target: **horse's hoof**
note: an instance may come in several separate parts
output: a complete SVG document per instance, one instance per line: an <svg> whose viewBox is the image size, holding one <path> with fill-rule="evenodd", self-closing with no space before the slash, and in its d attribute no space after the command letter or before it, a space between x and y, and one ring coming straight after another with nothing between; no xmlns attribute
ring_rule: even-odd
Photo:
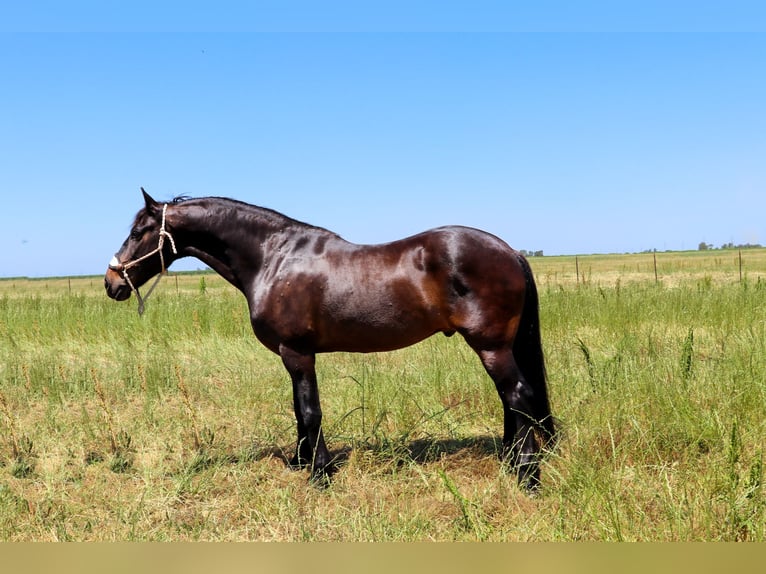
<svg viewBox="0 0 766 574"><path fill-rule="evenodd" d="M530 497L534 498L538 496L541 484L540 479L540 470L538 464L525 464L517 467L517 474L519 487Z"/></svg>
<svg viewBox="0 0 766 574"><path fill-rule="evenodd" d="M314 469L311 473L309 477L309 483L313 486L319 489L324 489L329 488L332 482L331 479L331 473L325 468L320 469Z"/></svg>
<svg viewBox="0 0 766 574"><path fill-rule="evenodd" d="M288 467L292 470L303 470L308 468L311 466L310 462L296 454L296 455L291 458L288 462Z"/></svg>

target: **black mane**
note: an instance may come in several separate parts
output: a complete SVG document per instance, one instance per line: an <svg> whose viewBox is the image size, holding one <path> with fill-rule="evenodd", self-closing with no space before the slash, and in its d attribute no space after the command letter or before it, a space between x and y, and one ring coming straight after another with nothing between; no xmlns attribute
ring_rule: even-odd
<svg viewBox="0 0 766 574"><path fill-rule="evenodd" d="M223 205L229 204L235 207L242 212L251 214L256 217L268 220L281 226L295 226L319 230L337 236L337 234L325 228L304 222L290 217L278 211L268 208L251 204L243 201L224 197L214 196L196 198L192 198L187 196L179 196L173 199L173 203L183 203L197 199L201 201L209 201L214 204Z"/></svg>

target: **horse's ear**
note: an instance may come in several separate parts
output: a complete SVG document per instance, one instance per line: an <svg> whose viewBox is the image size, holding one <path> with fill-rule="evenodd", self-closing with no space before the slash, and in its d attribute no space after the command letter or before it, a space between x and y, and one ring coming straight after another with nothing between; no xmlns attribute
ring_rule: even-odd
<svg viewBox="0 0 766 574"><path fill-rule="evenodd" d="M141 187L141 191L143 195L147 212L152 213L156 212L159 206L159 204L145 191L143 187Z"/></svg>

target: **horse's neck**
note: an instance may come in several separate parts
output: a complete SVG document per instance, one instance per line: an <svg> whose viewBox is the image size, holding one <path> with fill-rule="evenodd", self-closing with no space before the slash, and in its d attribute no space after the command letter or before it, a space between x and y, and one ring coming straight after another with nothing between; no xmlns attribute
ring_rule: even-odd
<svg viewBox="0 0 766 574"><path fill-rule="evenodd" d="M267 218L259 219L257 208L251 213L241 212L236 205L217 207L213 210L190 208L183 225L186 229L187 242L184 250L186 254L197 258L214 270L233 285L243 291L261 267L263 256L262 247L268 238L279 231L278 223Z"/></svg>
<svg viewBox="0 0 766 574"><path fill-rule="evenodd" d="M184 254L197 258L237 288L243 290L247 281L246 275L259 266L261 235L269 231L238 221L241 217L235 206L216 207L206 209L200 206L189 205L181 225L184 230Z"/></svg>

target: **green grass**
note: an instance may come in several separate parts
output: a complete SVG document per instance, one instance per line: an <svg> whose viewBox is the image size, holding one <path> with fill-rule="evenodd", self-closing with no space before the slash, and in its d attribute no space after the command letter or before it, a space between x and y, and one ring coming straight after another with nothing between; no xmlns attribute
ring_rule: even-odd
<svg viewBox="0 0 766 574"><path fill-rule="evenodd" d="M290 384L279 359L259 345L250 331L244 299L215 275L166 277L140 319L133 300L120 304L105 298L100 278L0 281L0 540L761 540L765 539L763 479L766 389L766 251L743 251L744 275L740 283L736 252L657 254L658 278L655 282L653 255L578 257L580 277L575 277L575 258L548 257L531 260L540 286L542 330L554 413L561 421L562 437L557 450L545 459L541 496L529 499L497 462L501 424L500 403L477 358L459 338L437 336L411 348L389 354L320 356L317 365L328 444L345 462L329 489L308 486L306 472L288 471L284 460L294 449L295 433Z"/></svg>

